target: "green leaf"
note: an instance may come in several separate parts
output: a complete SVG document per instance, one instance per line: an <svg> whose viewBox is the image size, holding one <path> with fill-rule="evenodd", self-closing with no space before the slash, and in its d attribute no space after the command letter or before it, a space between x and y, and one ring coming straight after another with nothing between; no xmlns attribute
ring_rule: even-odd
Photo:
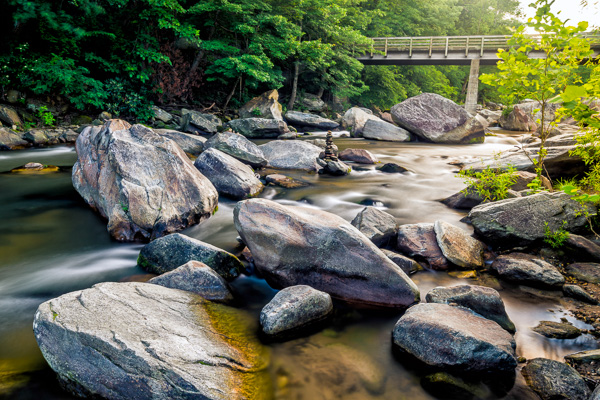
<svg viewBox="0 0 600 400"><path fill-rule="evenodd" d="M565 89L563 93L561 95L563 102L569 102L575 100L576 100L582 97L586 97L588 95L587 91L583 86L568 85Z"/></svg>

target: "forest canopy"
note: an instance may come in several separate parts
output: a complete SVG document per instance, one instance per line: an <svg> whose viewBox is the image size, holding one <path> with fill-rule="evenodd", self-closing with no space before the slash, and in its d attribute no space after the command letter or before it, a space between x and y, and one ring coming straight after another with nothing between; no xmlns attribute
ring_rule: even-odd
<svg viewBox="0 0 600 400"><path fill-rule="evenodd" d="M293 94L313 93L329 101L335 98L344 102L385 109L406 98L422 92L436 92L457 101L463 101L468 67L448 66L364 66L355 59L356 50L368 42L368 37L397 36L507 34L516 23L520 3L516 0L208 0L200 1L172 0L8 0L8 11L1 14L0 83L3 97L10 90L47 97L79 109L107 110L118 115L133 115L142 119L149 116L148 104L217 103L221 108L238 106L253 96L270 89L279 89L286 105L294 106ZM494 100L494 92L482 85L482 97Z"/></svg>

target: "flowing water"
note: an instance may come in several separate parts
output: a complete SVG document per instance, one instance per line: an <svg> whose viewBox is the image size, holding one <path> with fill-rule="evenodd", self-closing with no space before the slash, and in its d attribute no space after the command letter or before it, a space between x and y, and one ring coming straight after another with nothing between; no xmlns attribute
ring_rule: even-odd
<svg viewBox="0 0 600 400"><path fill-rule="evenodd" d="M85 205L71 185L71 168L77 158L73 147L59 147L0 153L0 397L14 399L71 399L60 388L38 349L32 331L32 316L40 303L64 293L89 287L98 282L142 279L145 272L135 265L141 244L123 244L110 240L106 230L106 222ZM341 150L350 147L368 149L383 162L393 162L410 169L404 174L390 174L376 171L374 166L359 166L347 177L333 177L297 172L285 172L290 176L311 183L308 187L296 189L267 187L261 196L289 205L299 205L323 209L350 220L366 205L376 206L395 216L400 224L444 220L468 230L469 226L459 221L466 213L448 208L438 201L464 188L464 183L453 175L458 168L448 163L454 161L468 162L510 148L517 143L518 135L499 131L497 136L487 137L484 144L469 146L380 142L341 138L334 140ZM431 399L420 383L421 373L393 356L390 333L400 314L357 310L340 304L331 323L321 332L289 342L268 344L272 351L271 371L276 399ZM541 320L558 320L565 315L560 306L559 296L506 285L489 277L481 283L498 289L506 304L508 314L517 326L517 353L528 358L543 357L561 360L565 354L598 347L596 341L587 335L571 340L547 339L530 331ZM183 232L188 235L235 253L240 251L232 215L234 202L221 199L218 212L208 220ZM258 318L261 309L276 293L263 280L253 276L242 276L233 283L234 290L244 300L243 307ZM450 277L447 273L424 271L412 276L424 296L433 287L477 282ZM60 172L44 175L9 173L11 169L32 161L63 167ZM528 394L520 378L507 398L526 398ZM579 327L586 325L567 317Z"/></svg>

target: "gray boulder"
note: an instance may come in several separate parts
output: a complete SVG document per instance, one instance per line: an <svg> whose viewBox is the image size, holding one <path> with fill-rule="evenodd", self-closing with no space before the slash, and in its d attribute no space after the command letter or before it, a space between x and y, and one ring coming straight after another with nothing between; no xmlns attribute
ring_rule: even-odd
<svg viewBox="0 0 600 400"><path fill-rule="evenodd" d="M468 285L461 285L450 287L437 287L428 292L425 299L429 303L438 303L461 306L470 309L480 315L499 324L504 329L512 333L516 330L514 324L506 313L505 306L498 292L494 289L482 286Z"/></svg>
<svg viewBox="0 0 600 400"><path fill-rule="evenodd" d="M430 223L422 223L418 224L409 224L401 225L398 230L398 237L397 246L398 250L410 257L426 261L432 269L439 270L446 270L449 266L448 260L446 259L437 242L436 235L434 229L434 224Z"/></svg>
<svg viewBox="0 0 600 400"><path fill-rule="evenodd" d="M278 102L279 96L277 89L273 89L262 94L252 99L239 109L238 113L241 118L260 118L282 120L282 105Z"/></svg>
<svg viewBox="0 0 600 400"><path fill-rule="evenodd" d="M429 365L447 370L465 373L510 373L516 368L515 349L516 345L512 335L500 327L497 323L482 317L466 309L437 303L421 303L410 308L397 322L393 331L393 342L402 350Z"/></svg>
<svg viewBox="0 0 600 400"><path fill-rule="evenodd" d="M154 118L161 121L165 123L169 123L173 120L173 116L169 113L162 109L156 106L152 106L152 110L154 114Z"/></svg>
<svg viewBox="0 0 600 400"><path fill-rule="evenodd" d="M348 148L339 153L339 159L347 161L351 161L363 164L375 164L379 162L377 158L370 152L368 150Z"/></svg>
<svg viewBox="0 0 600 400"><path fill-rule="evenodd" d="M230 131L226 131L213 135L205 144L205 148L214 148L223 152L254 168L259 168L263 167L268 163L262 151L258 146L243 136Z"/></svg>
<svg viewBox="0 0 600 400"><path fill-rule="evenodd" d="M276 138L283 134L288 133L289 129L287 125L284 121L280 120L261 118L244 118L242 119L236 119L228 122L226 126L248 138Z"/></svg>
<svg viewBox="0 0 600 400"><path fill-rule="evenodd" d="M267 166L280 169L296 169L318 171L321 167L317 161L321 152L321 148L312 144L302 141L295 140L291 141L272 141L262 145L259 147L267 160Z"/></svg>
<svg viewBox="0 0 600 400"><path fill-rule="evenodd" d="M424 269L419 263L412 259L396 252L385 249L381 249L382 252L405 272L405 274L410 275Z"/></svg>
<svg viewBox="0 0 600 400"><path fill-rule="evenodd" d="M242 312L222 305L212 303L195 294L145 283L101 283L89 289L69 293L41 304L36 312L33 324L35 337L45 359L58 376L64 388L79 397L121 400L140 399L228 399L259 396L264 389L263 383L269 379L266 369L269 361L268 353L244 323L221 323L247 318Z"/></svg>
<svg viewBox="0 0 600 400"><path fill-rule="evenodd" d="M552 265L542 260L530 255L522 253L511 253L509 254L500 256L493 262L491 267L501 278L521 284L546 288L559 288L564 284L565 279L559 271Z"/></svg>
<svg viewBox="0 0 600 400"><path fill-rule="evenodd" d="M203 133L210 134L216 133L223 125L221 120L217 117L211 114L207 114L201 113L197 111L183 109L181 110L182 118L182 130L187 131L189 130L189 124L198 129L190 129L194 134L196 130L198 130Z"/></svg>
<svg viewBox="0 0 600 400"><path fill-rule="evenodd" d="M319 172L319 174L327 174L335 176L349 175L352 170L350 166L341 161L337 160L324 160L318 159L317 162L319 165L323 167Z"/></svg>
<svg viewBox="0 0 600 400"><path fill-rule="evenodd" d="M218 194L212 183L197 170L186 155L176 143L141 125L132 126L121 120L108 120L103 127L86 127L79 136L76 143L78 159L73 168L72 179L74 187L89 205L108 220L108 232L119 241L148 240L181 230L211 216L217 206Z"/></svg>
<svg viewBox="0 0 600 400"><path fill-rule="evenodd" d="M410 98L392 107L391 112L395 122L402 127L428 141L436 143L482 143L484 139L484 128L476 118L471 116L465 109L452 101L437 94L428 93L423 94Z"/></svg>
<svg viewBox="0 0 600 400"><path fill-rule="evenodd" d="M536 358L528 361L521 371L527 383L542 400L588 400L590 396L590 391L585 382L575 369L565 364L558 361L542 358Z"/></svg>
<svg viewBox="0 0 600 400"><path fill-rule="evenodd" d="M494 126L498 124L498 121L502 115L502 111L496 111L485 109L481 109L483 110L478 111L478 115L479 115L485 119L489 127L489 125L490 125Z"/></svg>
<svg viewBox="0 0 600 400"><path fill-rule="evenodd" d="M348 110L347 110L343 117L341 126L351 132L352 137L362 137L362 133L366 123L369 120L383 121L379 118L373 115L368 113L362 109L358 107L354 107Z"/></svg>
<svg viewBox="0 0 600 400"><path fill-rule="evenodd" d="M326 293L304 285L298 285L285 288L277 293L273 299L262 309L260 316L260 322L263 332L269 335L280 335L294 330L298 330L324 319L333 311L333 305L330 295Z"/></svg>
<svg viewBox="0 0 600 400"><path fill-rule="evenodd" d="M239 259L232 254L209 244L181 234L176 233L155 240L144 246L140 252L137 262L140 267L149 272L157 274L163 274L173 270L191 261L198 261L206 264L227 280L231 280L238 276L243 267Z"/></svg>
<svg viewBox="0 0 600 400"><path fill-rule="evenodd" d="M527 244L544 239L546 226L553 231L563 227L563 222L567 221L563 228L570 232L580 230L588 224L582 212L582 206L565 193L552 193L542 192L530 196L507 199L485 204L478 205L472 209L468 216L476 232L490 241L498 245L511 244ZM587 209L591 215L595 215L597 210L595 206L590 204Z"/></svg>
<svg viewBox="0 0 600 400"><path fill-rule="evenodd" d="M298 99L298 102L309 111L318 112L325 110L326 104L320 97L314 94L306 93Z"/></svg>
<svg viewBox="0 0 600 400"><path fill-rule="evenodd" d="M302 128L313 128L317 130L331 130L336 128L340 125L338 123L329 119L313 114L294 111L289 111L285 113L285 118L288 123L289 124L295 127Z"/></svg>
<svg viewBox="0 0 600 400"><path fill-rule="evenodd" d="M239 202L234 209L234 222L238 232L252 253L256 267L273 287L285 287L303 284L328 293L333 297L351 302L390 307L404 308L419 301L419 292L416 286L397 265L391 261L368 239L354 227L338 216L316 209L300 207L287 207L266 199L253 199Z"/></svg>
<svg viewBox="0 0 600 400"><path fill-rule="evenodd" d="M172 140L185 152L194 156L200 155L204 149L204 143L206 142L206 138L197 135L193 135L182 132L177 131L168 129L154 129L155 132L164 137L168 138Z"/></svg>
<svg viewBox="0 0 600 400"><path fill-rule="evenodd" d="M29 142L23 139L20 135L13 131L7 128L0 127L0 150L13 150L22 149L26 147L30 146Z"/></svg>
<svg viewBox="0 0 600 400"><path fill-rule="evenodd" d="M173 270L151 279L147 283L154 284L173 289L183 290L197 294L208 300L227 303L233 301L233 296L227 283L224 279L211 268L202 262L194 261L190 261Z"/></svg>
<svg viewBox="0 0 600 400"><path fill-rule="evenodd" d="M361 210L352 221L351 224L355 227L375 244L379 247L385 246L389 243L395 243L397 240L398 224L392 215L376 208L371 206L369 206Z"/></svg>
<svg viewBox="0 0 600 400"><path fill-rule="evenodd" d="M385 141L402 142L406 142L411 140L411 135L409 131L385 121L379 120L371 119L367 120L362 131L362 136L366 139Z"/></svg>
<svg viewBox="0 0 600 400"><path fill-rule="evenodd" d="M464 230L444 221L439 220L434 223L434 229L436 236L437 243L445 258L454 264L460 267L470 269L474 269L483 267L483 253L486 247L483 243L473 238Z"/></svg>
<svg viewBox="0 0 600 400"><path fill-rule="evenodd" d="M264 187L260 180L256 177L252 169L229 155L214 148L209 148L202 153L194 162L195 167L205 176L210 180L220 194L235 199L241 199L255 196L262 192Z"/></svg>
<svg viewBox="0 0 600 400"><path fill-rule="evenodd" d="M33 129L26 132L23 136L23 138L35 146L42 146L52 144L57 144L59 140L57 136L51 141L46 131L42 129Z"/></svg>
<svg viewBox="0 0 600 400"><path fill-rule="evenodd" d="M566 266L565 270L567 274L581 281L596 284L600 283L600 263L573 263Z"/></svg>

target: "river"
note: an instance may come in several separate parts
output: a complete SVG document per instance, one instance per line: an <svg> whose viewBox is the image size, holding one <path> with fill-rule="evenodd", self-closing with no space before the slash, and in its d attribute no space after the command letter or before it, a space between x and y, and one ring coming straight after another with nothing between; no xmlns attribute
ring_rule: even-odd
<svg viewBox="0 0 600 400"><path fill-rule="evenodd" d="M8 399L72 399L69 394L62 392L39 350L32 332L33 315L39 304L51 298L105 281L143 280L145 272L135 265L141 244L119 244L111 240L106 230L106 223L85 204L71 185L71 168L77 157L73 147L58 146L49 148L0 153L0 397ZM374 205L395 216L400 224L443 220L472 231L470 227L460 221L466 214L446 207L438 201L464 188L464 183L455 176L456 168L449 161L467 162L514 147L518 134L496 131L497 136L487 136L484 145L451 145L379 142L337 137L335 141L341 151L347 147L368 149L383 162L393 162L408 168L410 172L395 175L376 171L374 166L359 166L347 177L333 177L297 172L285 172L290 176L311 183L307 188L289 189L268 186L261 196L284 204L311 206L334 213L350 221L366 205ZM315 335L282 343L268 344L272 351L271 371L275 396L279 399L433 399L420 385L420 374L395 358L391 350L391 331L400 314L356 310L340 305L330 325ZM547 339L530 330L541 320L557 320L565 316L579 327L587 327L564 313L557 296L501 283L490 277L478 283L498 288L506 304L507 311L517 328L517 354L526 358L543 357L559 360L566 354L598 347L596 342L589 334L570 340ZM235 253L240 251L232 215L234 202L221 199L218 212L208 220L182 233ZM256 316L275 293L264 281L253 276L242 276L233 283L234 291L244 300L242 307ZM433 287L479 282L455 278L444 272L423 271L411 276L424 296ZM9 173L11 169L31 161L63 167L61 172L46 174ZM524 398L529 391L519 379L507 398Z"/></svg>

